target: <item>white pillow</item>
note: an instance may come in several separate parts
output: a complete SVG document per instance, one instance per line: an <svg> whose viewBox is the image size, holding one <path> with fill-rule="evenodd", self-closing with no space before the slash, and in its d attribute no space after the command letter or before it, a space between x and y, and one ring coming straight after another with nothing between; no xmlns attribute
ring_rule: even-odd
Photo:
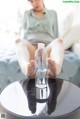
<svg viewBox="0 0 80 119"><path fill-rule="evenodd" d="M73 13L71 12L66 17L65 16L62 17L62 19L59 20L59 36L62 37L68 32L69 29L72 27L72 24L73 24L73 19L75 19L73 18ZM64 17L65 17L65 18Z"/></svg>
<svg viewBox="0 0 80 119"><path fill-rule="evenodd" d="M72 52L73 50L75 54L80 57L80 39L79 41L73 44L72 47Z"/></svg>
<svg viewBox="0 0 80 119"><path fill-rule="evenodd" d="M75 25L77 26L74 26L67 31L62 37L64 44L64 49L66 49L70 48L73 44L79 40L80 40L80 25Z"/></svg>

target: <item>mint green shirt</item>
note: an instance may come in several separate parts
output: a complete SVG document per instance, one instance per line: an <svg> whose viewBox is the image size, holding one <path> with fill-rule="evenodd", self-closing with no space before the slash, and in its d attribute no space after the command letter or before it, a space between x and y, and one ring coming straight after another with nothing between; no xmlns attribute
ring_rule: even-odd
<svg viewBox="0 0 80 119"><path fill-rule="evenodd" d="M45 9L44 12L44 16L42 18L38 18L34 13L32 9L31 10L27 10L24 15L23 24L24 34L24 38L27 39L28 39L28 36L32 34L42 33L47 34L53 39L56 39L54 38L58 37L58 26L57 15L55 11L53 10L49 10Z"/></svg>

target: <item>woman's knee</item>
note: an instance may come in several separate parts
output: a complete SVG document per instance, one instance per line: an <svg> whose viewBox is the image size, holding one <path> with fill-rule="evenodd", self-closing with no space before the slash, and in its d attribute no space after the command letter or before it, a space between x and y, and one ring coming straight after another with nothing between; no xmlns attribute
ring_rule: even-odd
<svg viewBox="0 0 80 119"><path fill-rule="evenodd" d="M21 40L20 39L16 39L15 42L15 44L17 44L21 42Z"/></svg>

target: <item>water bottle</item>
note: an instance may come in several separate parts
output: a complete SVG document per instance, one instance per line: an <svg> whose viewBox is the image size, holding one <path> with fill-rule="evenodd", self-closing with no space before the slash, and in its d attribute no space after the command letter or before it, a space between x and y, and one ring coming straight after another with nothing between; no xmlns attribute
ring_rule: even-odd
<svg viewBox="0 0 80 119"><path fill-rule="evenodd" d="M47 69L47 53L45 49L45 44L41 43L38 43L38 49L36 51L35 56L36 70L35 87L36 85L36 98L37 102L42 103L43 101L43 103L47 101L48 95L48 84L47 71L48 67Z"/></svg>

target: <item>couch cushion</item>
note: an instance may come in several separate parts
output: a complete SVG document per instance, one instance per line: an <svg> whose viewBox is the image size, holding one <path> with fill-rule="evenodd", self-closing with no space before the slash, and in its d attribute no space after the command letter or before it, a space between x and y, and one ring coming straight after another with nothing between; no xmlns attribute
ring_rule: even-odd
<svg viewBox="0 0 80 119"><path fill-rule="evenodd" d="M75 53L71 52L70 53L65 55L63 64L61 73L60 74L58 77L59 78L61 78L69 81L79 86L80 86L80 58L75 55Z"/></svg>

